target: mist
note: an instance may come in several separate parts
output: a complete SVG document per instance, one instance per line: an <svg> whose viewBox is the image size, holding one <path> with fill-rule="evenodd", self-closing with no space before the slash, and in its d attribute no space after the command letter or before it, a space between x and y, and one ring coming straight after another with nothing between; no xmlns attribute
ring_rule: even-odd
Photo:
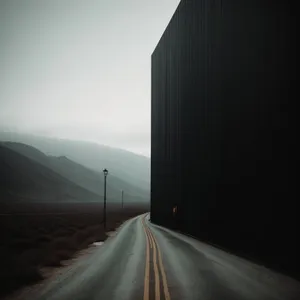
<svg viewBox="0 0 300 300"><path fill-rule="evenodd" d="M180 0L127 1L123 0L113 1L96 0L80 1L70 0L58 1L16 0L0 0L0 130L22 132L54 137L91 141L132 151L150 157L150 139L151 55Z"/></svg>

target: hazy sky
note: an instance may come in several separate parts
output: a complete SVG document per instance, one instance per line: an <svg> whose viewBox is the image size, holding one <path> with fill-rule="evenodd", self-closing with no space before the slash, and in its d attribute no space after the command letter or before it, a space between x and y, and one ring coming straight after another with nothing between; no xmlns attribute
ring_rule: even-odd
<svg viewBox="0 0 300 300"><path fill-rule="evenodd" d="M151 55L176 8L181 0L0 0L0 129L29 132L36 134L83 140L90 140L148 155L150 150Z"/></svg>

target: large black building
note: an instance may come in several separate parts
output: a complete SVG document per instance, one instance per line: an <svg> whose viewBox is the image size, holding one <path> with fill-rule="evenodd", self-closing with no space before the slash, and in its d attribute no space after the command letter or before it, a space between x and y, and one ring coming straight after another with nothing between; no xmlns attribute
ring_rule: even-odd
<svg viewBox="0 0 300 300"><path fill-rule="evenodd" d="M292 264L297 264L297 212L293 193L296 189L296 182L290 175L288 160L293 159L290 144L296 140L296 136L290 139L291 130L288 126L288 110L291 93L289 34L290 15L288 2L260 0L182 0L152 55L152 85L151 182L151 221L169 227L173 227L236 252L253 257L281 268L292 269ZM172 211L176 205L178 210L175 217ZM295 261L289 263L288 258Z"/></svg>

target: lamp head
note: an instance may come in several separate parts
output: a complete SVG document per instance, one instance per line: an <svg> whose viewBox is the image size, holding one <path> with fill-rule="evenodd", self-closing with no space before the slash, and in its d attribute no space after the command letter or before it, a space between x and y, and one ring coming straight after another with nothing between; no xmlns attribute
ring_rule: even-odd
<svg viewBox="0 0 300 300"><path fill-rule="evenodd" d="M106 176L108 175L108 170L106 168L103 170L104 176Z"/></svg>

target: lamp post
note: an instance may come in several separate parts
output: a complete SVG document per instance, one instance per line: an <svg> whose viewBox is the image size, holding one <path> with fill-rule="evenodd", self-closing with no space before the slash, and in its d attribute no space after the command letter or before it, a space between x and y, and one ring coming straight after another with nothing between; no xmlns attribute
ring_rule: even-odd
<svg viewBox="0 0 300 300"><path fill-rule="evenodd" d="M103 218L104 230L106 230L106 181L108 173L108 170L106 169L103 170L104 178L104 201L103 214Z"/></svg>

